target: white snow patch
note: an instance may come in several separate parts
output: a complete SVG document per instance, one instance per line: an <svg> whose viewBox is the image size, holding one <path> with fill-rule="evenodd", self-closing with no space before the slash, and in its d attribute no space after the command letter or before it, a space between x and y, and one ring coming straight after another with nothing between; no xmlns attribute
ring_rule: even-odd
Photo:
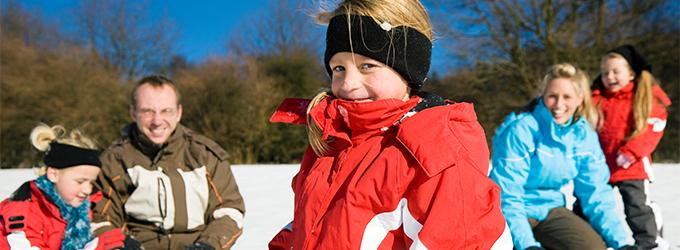
<svg viewBox="0 0 680 250"><path fill-rule="evenodd" d="M232 169L246 204L246 210L243 234L237 241L233 249L266 249L269 241L278 231L292 220L293 214L293 195L290 184L300 165L295 164L279 165L262 165L234 165ZM651 198L661 206L665 223L664 232L665 238L675 250L680 248L680 164L653 164L656 180L651 186ZM36 178L36 171L31 169L9 169L0 171L0 199L5 199L24 182ZM570 194L573 187L567 186L563 190L568 196L569 205L573 200ZM620 202L620 197L617 196L619 204L619 214L623 216L622 208Z"/></svg>

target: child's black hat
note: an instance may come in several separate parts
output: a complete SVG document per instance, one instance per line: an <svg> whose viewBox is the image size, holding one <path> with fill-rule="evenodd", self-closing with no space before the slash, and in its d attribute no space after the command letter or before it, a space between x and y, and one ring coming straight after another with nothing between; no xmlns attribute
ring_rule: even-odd
<svg viewBox="0 0 680 250"><path fill-rule="evenodd" d="M612 49L607 53L615 53L619 54L624 57L635 73L638 78L642 71L646 70L650 72L652 71L652 67L637 51L632 45L623 45Z"/></svg>
<svg viewBox="0 0 680 250"><path fill-rule="evenodd" d="M325 67L328 73L332 78L332 70L329 64L331 57L339 52L353 52L377 60L394 69L405 79L412 90L419 90L424 84L430 65L432 45L430 39L414 28L406 26L398 26L394 27L388 23L377 24L372 17L367 16L339 14L330 20L326 36L326 49L324 57Z"/></svg>

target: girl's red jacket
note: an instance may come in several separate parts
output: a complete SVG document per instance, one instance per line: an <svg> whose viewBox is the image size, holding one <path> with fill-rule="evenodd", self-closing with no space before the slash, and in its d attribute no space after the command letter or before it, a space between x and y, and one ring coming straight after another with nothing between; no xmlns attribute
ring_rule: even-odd
<svg viewBox="0 0 680 250"><path fill-rule="evenodd" d="M500 206L500 189L487 176L489 164L489 153L483 131L470 104L463 103L432 107L413 114L404 115L421 100L417 96L405 103L397 100L383 100L360 104L328 98L312 109L311 117L322 129L324 138L332 137L332 150L320 158L311 150L306 151L300 168L291 185L295 194L294 217L292 228L282 230L269 245L271 249L431 249L512 249L512 243ZM301 107L302 112L293 112L279 109L271 120L298 123L304 119L304 102L286 102L282 107Z"/></svg>
<svg viewBox="0 0 680 250"><path fill-rule="evenodd" d="M651 155L662 137L666 125L667 117L666 107L670 105L671 101L663 90L657 84L653 88L653 103L651 115L647 121L647 128L643 133L633 138L626 140L626 136L630 134L634 128L633 105L635 84L632 82L618 92L609 92L605 90L595 89L593 93L593 103L601 109L603 115L602 122L598 129L598 134L601 146L604 152L611 174L610 182L614 183L625 180L653 180L654 176L651 166ZM626 169L617 165L616 159L619 154L623 154L634 162Z"/></svg>

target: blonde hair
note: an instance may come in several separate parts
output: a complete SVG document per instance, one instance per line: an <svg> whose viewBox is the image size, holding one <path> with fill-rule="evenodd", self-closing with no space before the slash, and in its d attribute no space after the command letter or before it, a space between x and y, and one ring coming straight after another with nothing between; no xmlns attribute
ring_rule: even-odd
<svg viewBox="0 0 680 250"><path fill-rule="evenodd" d="M68 134L64 127L60 125L56 125L51 127L45 124L41 123L31 130L30 139L33 146L39 151L44 152L49 150L51 142L55 141L60 143L82 148L95 150L99 148L96 141L86 136L78 129L73 129ZM44 174L45 168L43 167L39 172L40 175Z"/></svg>
<svg viewBox="0 0 680 250"><path fill-rule="evenodd" d="M319 23L326 24L335 16L344 14L348 16L352 14L372 17L378 25L386 21L390 23L393 27L400 26L407 26L415 29L427 37L431 42L433 39L433 31L429 16L423 5L417 0L343 0L333 11L323 11L316 16Z"/></svg>
<svg viewBox="0 0 680 250"><path fill-rule="evenodd" d="M319 127L314 121L310 114L311 110L319 103L325 99L326 97L330 96L330 90L325 89L318 93L311 101L307 108L307 125L308 139L310 146L317 156L321 156L327 153L331 148L329 144L330 141L323 140L322 135L322 131Z"/></svg>
<svg viewBox="0 0 680 250"><path fill-rule="evenodd" d="M581 96L583 99L582 103L578 106L575 112L573 121L577 121L582 116L589 124L592 128L596 128L599 116L599 115L592 102L589 80L586 74L580 69L569 63L562 63L553 65L549 68L548 72L544 77L542 83L543 88L541 94L545 94L545 91L549 82L555 79L569 79L577 95Z"/></svg>
<svg viewBox="0 0 680 250"><path fill-rule="evenodd" d="M634 77L635 91L633 105L634 129L626 137L626 141L643 133L647 127L647 121L651 114L653 103L653 91L652 93L653 86L658 84L658 82L650 72L646 70L642 70L639 76L635 75ZM607 59L619 58L626 62L627 67L632 74L635 74L634 70L628 62L621 54L611 52L605 55L602 59L601 63L605 63Z"/></svg>

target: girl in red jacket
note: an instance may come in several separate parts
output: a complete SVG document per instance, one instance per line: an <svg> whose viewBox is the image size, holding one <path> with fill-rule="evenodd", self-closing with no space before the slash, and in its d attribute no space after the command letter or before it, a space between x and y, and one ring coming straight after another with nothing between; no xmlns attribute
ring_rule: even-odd
<svg viewBox="0 0 680 250"><path fill-rule="evenodd" d="M90 195L92 191L92 184L95 180L100 170L99 152L92 140L82 134L78 130L74 130L67 134L62 126L55 126L51 127L41 124L33 129L30 138L32 143L38 150L46 152L43 158L45 166L43 170L44 174L34 180L26 182L7 199L0 203L0 249L95 249L102 250L122 247L125 237L120 230L107 232L99 237L93 239L90 226Z"/></svg>
<svg viewBox="0 0 680 250"><path fill-rule="evenodd" d="M324 62L331 81L331 90L320 93L310 102L298 99L285 101L271 120L308 124L310 146L303 157L299 171L291 183L295 194L294 220L269 243L272 249L512 249L512 242L500 208L499 188L488 178L489 153L484 134L471 104L446 101L437 96L418 91L424 83L429 69L432 44L432 30L426 10L418 0L345 0L333 11L322 13L318 18L328 24Z"/></svg>
<svg viewBox="0 0 680 250"><path fill-rule="evenodd" d="M624 45L611 50L601 59L601 74L593 85L593 100L602 112L598 128L599 139L611 173L610 183L617 186L622 196L627 222L638 245L648 250L666 242L657 235L661 224L659 206L649 201L649 183L654 178L651 166L651 154L660 141L666 124L667 116L666 107L670 105L670 101L651 73L651 65L630 45Z"/></svg>

